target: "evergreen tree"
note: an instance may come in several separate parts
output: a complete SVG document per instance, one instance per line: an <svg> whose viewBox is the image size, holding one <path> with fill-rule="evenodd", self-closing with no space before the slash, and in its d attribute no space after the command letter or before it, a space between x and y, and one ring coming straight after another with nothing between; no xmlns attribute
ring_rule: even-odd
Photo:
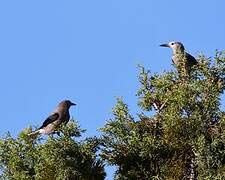
<svg viewBox="0 0 225 180"><path fill-rule="evenodd" d="M116 165L118 168L115 174L115 179L225 179L225 113L222 109L221 104L221 96L225 88L225 56L224 52L217 52L214 58L207 58L203 56L199 56L198 60L199 64L194 67L190 75L184 73L175 71L171 71L160 74L152 74L143 67L140 67L140 72L139 76L140 86L137 93L138 103L141 109L136 119L130 113L128 107L121 98L117 98L117 103L113 109L113 113L114 117L107 122L105 126L101 128L102 134L101 140L95 137L89 138L82 140L77 140L81 135L83 131L76 122L72 122L65 126L60 127L61 136L51 136L46 139L36 138L32 138L27 135L31 132L31 127L20 133L18 137L14 138L8 133L5 138L0 139L0 170L2 179L39 179L43 180L52 179L66 179L70 180L77 179L92 180L104 179L105 175L103 162L104 160L111 165ZM102 160L98 158L98 152L100 145L102 145L101 156Z"/></svg>
<svg viewBox="0 0 225 180"><path fill-rule="evenodd" d="M113 109L113 113L114 117L107 122L105 126L101 128L102 134L103 145L101 157L112 165L116 165L118 168L115 174L115 179L217 179L225 179L225 114L221 106L221 96L225 87L225 53L217 51L214 58L207 58L202 55L198 57L199 64L193 68L189 76L176 71L171 71L160 74L152 74L143 67L140 67L139 81L141 85L137 93L138 100L138 104L142 110L136 119L129 113L128 105L124 103L122 99L118 98L117 103Z"/></svg>
<svg viewBox="0 0 225 180"><path fill-rule="evenodd" d="M33 138L27 135L31 132L31 127L25 130L16 138L14 138L8 133L5 138L0 140L0 166L2 175L1 176L2 179L28 180L34 179L47 180L75 180L79 179L86 180L100 180L104 179L105 175L103 162L98 158L96 154L99 149L99 140L95 137L82 140L76 140L84 130L80 129L76 122L72 121L65 126L60 126L61 136L50 136L46 139L41 139L41 137Z"/></svg>

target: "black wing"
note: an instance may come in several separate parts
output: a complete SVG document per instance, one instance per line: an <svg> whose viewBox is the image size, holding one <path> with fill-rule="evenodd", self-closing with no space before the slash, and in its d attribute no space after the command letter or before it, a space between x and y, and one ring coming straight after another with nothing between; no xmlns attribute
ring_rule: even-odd
<svg viewBox="0 0 225 180"><path fill-rule="evenodd" d="M191 66L196 65L198 64L197 60L191 55L188 53L186 53L186 57L189 64L190 63Z"/></svg>
<svg viewBox="0 0 225 180"><path fill-rule="evenodd" d="M49 124L55 121L59 118L59 114L57 113L53 113L55 114L52 114L44 121L42 125L39 129L40 129L47 126Z"/></svg>

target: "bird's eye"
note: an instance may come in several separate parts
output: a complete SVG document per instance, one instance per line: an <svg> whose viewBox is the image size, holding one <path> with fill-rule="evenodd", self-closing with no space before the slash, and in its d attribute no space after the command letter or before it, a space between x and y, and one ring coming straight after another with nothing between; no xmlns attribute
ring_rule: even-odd
<svg viewBox="0 0 225 180"><path fill-rule="evenodd" d="M171 43L171 45L174 45L174 43Z"/></svg>

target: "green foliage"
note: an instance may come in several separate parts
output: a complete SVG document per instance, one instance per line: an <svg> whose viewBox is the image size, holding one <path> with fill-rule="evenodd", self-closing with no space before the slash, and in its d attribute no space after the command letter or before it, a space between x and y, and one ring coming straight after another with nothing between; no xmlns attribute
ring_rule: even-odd
<svg viewBox="0 0 225 180"><path fill-rule="evenodd" d="M31 132L31 127L25 130L15 139L8 133L5 138L0 140L0 165L2 173L2 178L23 180L28 179L39 179L43 180L56 179L83 179L87 180L96 179L104 179L105 175L103 162L99 159L96 154L99 149L100 142L96 137L86 139L82 141L74 140L79 137L80 137L83 130L79 128L76 122L72 121L65 126L64 125L59 128L61 136L57 137L51 136L46 139L37 138L33 138L27 135Z"/></svg>
<svg viewBox="0 0 225 180"><path fill-rule="evenodd" d="M21 132L17 138L13 138L8 132L4 138L0 139L0 178L5 179L39 179L43 180L54 179L63 179L74 180L72 179L96 180L105 178L104 165L104 161L111 165L116 165L118 168L115 174L115 179L144 179L148 180L151 179L193 179L225 179L225 113L221 107L221 98L225 88L225 52L216 51L215 58L207 58L201 54L198 58L199 65L193 66L190 72L185 72L184 63L177 66L177 71L164 72L161 74L152 74L141 65L139 76L140 87L137 92L138 102L141 111L135 119L130 113L128 106L121 98L117 98L117 102L113 110L113 118L109 120L101 130L102 134L101 139L95 137L78 140L84 131L78 126L76 122L70 122L66 126L62 125L58 130L61 132L61 136L51 136L46 139L37 138L28 136L32 128L28 128Z"/></svg>
<svg viewBox="0 0 225 180"><path fill-rule="evenodd" d="M225 87L225 53L217 51L214 58L207 58L201 55L198 58L199 65L193 67L192 72L188 75L183 76L180 68L178 74L176 71L166 72L162 74L152 74L143 67L140 67L139 81L141 85L137 93L138 99L138 104L144 112L140 112L136 121L129 113L128 107L121 99L117 99L117 104L113 110L114 118L109 120L101 130L103 133L102 137L104 145L100 156L110 164L117 165L118 169L115 175L115 179L216 179L225 179L225 114L220 107L221 103L220 99ZM151 116L144 115L149 111L152 111Z"/></svg>

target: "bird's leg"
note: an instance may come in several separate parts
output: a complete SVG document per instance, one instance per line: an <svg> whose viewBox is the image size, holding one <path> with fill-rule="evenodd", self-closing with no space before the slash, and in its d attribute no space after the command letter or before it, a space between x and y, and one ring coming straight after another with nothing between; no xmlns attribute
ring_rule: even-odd
<svg viewBox="0 0 225 180"><path fill-rule="evenodd" d="M159 112L163 109L166 104L168 100L167 99L162 103L163 102L159 102L155 101L153 104L153 106L157 112Z"/></svg>
<svg viewBox="0 0 225 180"><path fill-rule="evenodd" d="M156 111L158 111L158 107L156 103L154 101L153 105Z"/></svg>
<svg viewBox="0 0 225 180"><path fill-rule="evenodd" d="M163 104L159 107L158 111L160 112L166 104L168 100L169 99L165 100Z"/></svg>

